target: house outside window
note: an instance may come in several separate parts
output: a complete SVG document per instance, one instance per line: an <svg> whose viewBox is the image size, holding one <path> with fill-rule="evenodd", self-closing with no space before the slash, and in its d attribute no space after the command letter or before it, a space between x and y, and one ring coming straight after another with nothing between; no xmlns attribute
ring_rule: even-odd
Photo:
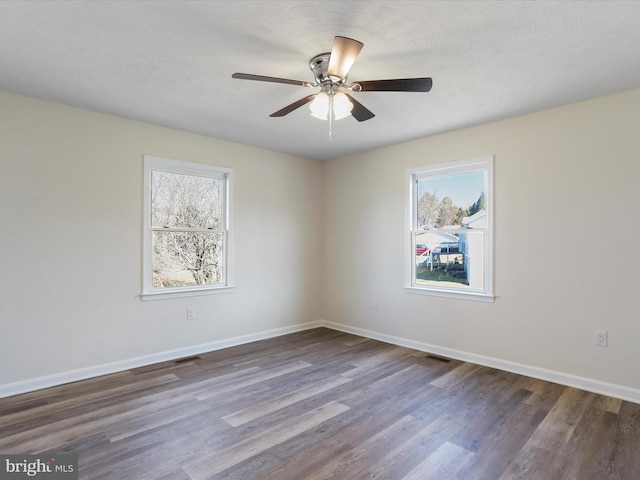
<svg viewBox="0 0 640 480"><path fill-rule="evenodd" d="M143 297L166 296L179 296L212 293L227 289L231 286L230 257L230 235L229 202L232 171L227 168L179 161L150 156L144 156L145 179L143 272Z"/></svg>
<svg viewBox="0 0 640 480"><path fill-rule="evenodd" d="M407 248L408 248L405 287L409 292L489 301L493 301L493 244L492 240L493 182L493 156L486 156L464 161L437 165L408 171Z"/></svg>

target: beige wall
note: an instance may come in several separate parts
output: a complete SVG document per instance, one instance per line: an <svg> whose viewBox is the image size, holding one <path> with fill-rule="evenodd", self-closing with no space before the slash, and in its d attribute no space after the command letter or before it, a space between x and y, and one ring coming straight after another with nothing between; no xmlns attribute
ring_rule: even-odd
<svg viewBox="0 0 640 480"><path fill-rule="evenodd" d="M291 328L320 318L319 299L321 256L321 163L182 132L36 100L0 93L0 331L0 385L88 368L260 332ZM187 298L141 301L142 199L144 154L234 168L235 290L230 293ZM195 308L197 320L186 320L186 307Z"/></svg>
<svg viewBox="0 0 640 480"><path fill-rule="evenodd" d="M407 341L439 350L543 372L559 372L562 381L576 377L623 389L621 396L640 396L640 319L636 305L640 262L638 254L640 190L640 89L568 106L423 139L323 163L26 98L0 93L0 386L21 384L74 371L95 372L103 365L116 365L244 336L299 328L322 319L334 326ZM145 154L231 167L235 170L235 291L226 294L141 302L142 158ZM409 294L403 290L406 169L469 158L495 154L495 303L486 303ZM593 329L609 331L609 348L593 347ZM186 307L196 308L197 320L186 321ZM371 297L377 298L378 309L371 309Z"/></svg>
<svg viewBox="0 0 640 480"><path fill-rule="evenodd" d="M423 139L328 162L325 166L325 288L323 319L344 326L438 347L444 351L469 353L478 358L551 371L623 386L640 389L640 314L638 309L640 214L640 90L628 92ZM495 154L495 303L485 303L412 294L403 291L406 169L471 158L488 154ZM593 329L609 331L609 347L593 346ZM371 297L377 297L378 309L371 309Z"/></svg>

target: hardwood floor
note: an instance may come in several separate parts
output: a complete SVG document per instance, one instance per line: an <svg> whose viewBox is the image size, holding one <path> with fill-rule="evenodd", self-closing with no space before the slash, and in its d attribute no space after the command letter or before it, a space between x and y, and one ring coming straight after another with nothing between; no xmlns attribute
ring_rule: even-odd
<svg viewBox="0 0 640 480"><path fill-rule="evenodd" d="M640 405L468 363L438 358L413 350L326 329L317 329L217 351L182 361L164 363L0 400L0 453L78 453L81 479L146 480L260 479L271 480L330 479L437 480L505 479L565 480L640 479Z"/></svg>

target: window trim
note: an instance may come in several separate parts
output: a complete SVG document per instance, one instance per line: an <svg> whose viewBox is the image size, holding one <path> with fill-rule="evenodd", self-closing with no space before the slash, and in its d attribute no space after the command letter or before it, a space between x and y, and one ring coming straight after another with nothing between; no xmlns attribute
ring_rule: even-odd
<svg viewBox="0 0 640 480"><path fill-rule="evenodd" d="M234 288L233 281L233 251L232 216L233 170L229 168L171 159L149 155L144 155L144 172L143 231L142 248L143 252L142 265L142 292L140 296L142 300L148 300L195 296L229 292ZM220 285L200 285L184 287L172 287L159 289L153 287L153 258L152 239L154 231L151 224L151 176L153 171L157 171L215 178L226 178L223 210L225 215L223 228L225 237L224 260L224 272L225 282Z"/></svg>
<svg viewBox="0 0 640 480"><path fill-rule="evenodd" d="M495 298L493 287L494 260L493 255L494 248L493 239L494 194L493 181L493 155L487 155L479 157L406 170L407 184L406 199L405 242L405 275L404 288L405 292L410 293L488 302L493 302ZM486 170L485 181L485 209L487 213L487 220L485 246L485 288L481 290L458 288L448 286L444 287L429 285L418 285L414 283L415 273L415 248L413 244L413 233L416 227L417 215L416 180L427 177L470 172L479 170Z"/></svg>

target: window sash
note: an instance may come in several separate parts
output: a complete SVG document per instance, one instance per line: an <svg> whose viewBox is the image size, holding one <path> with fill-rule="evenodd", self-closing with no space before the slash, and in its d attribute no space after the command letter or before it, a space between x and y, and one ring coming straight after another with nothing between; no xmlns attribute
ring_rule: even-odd
<svg viewBox="0 0 640 480"><path fill-rule="evenodd" d="M153 288L163 290L167 289L194 288L221 286L225 285L226 259L225 251L226 239L226 232L220 233L212 232L207 230L203 231L176 231L163 230L154 232L152 240L153 270ZM166 242L170 243L174 241L173 234L195 234L199 237L187 244L187 248L178 250L181 257L190 257L187 263L175 262L175 256L158 256L158 252ZM195 266L197 263L200 268L193 274L186 265ZM164 266L161 273L156 269L160 264ZM167 283L159 287L160 283Z"/></svg>
<svg viewBox="0 0 640 480"><path fill-rule="evenodd" d="M158 169L151 169L151 191L152 195L150 224L152 228L222 228L225 222L224 217L225 207L224 203L226 178L217 176L190 175L176 172L170 172ZM173 196L177 186L180 197L192 195L186 199L190 208L177 210L174 209L176 200Z"/></svg>
<svg viewBox="0 0 640 480"><path fill-rule="evenodd" d="M487 290L488 278L489 273L486 264L486 258L488 254L487 229L456 229L446 230L447 234L459 234L468 235L481 236L481 252L477 251L477 241L473 252L464 251L460 245L462 239L458 237L458 246L448 249L445 245L441 250L431 249L431 255L428 251L421 255L417 255L417 246L424 244L424 239L419 239L419 235L438 234L443 232L439 230L415 230L411 232L411 249L414 254L411 264L411 286L417 288L425 288L443 291L454 290L458 289L464 292L483 293ZM467 285L453 277L438 281L418 278L419 265L423 265L424 271L428 270L433 272L436 266L446 265L450 270L457 262L466 272ZM466 243L471 243L471 239L463 239ZM479 254L481 262L476 262ZM422 258L422 262L418 263L418 258Z"/></svg>

